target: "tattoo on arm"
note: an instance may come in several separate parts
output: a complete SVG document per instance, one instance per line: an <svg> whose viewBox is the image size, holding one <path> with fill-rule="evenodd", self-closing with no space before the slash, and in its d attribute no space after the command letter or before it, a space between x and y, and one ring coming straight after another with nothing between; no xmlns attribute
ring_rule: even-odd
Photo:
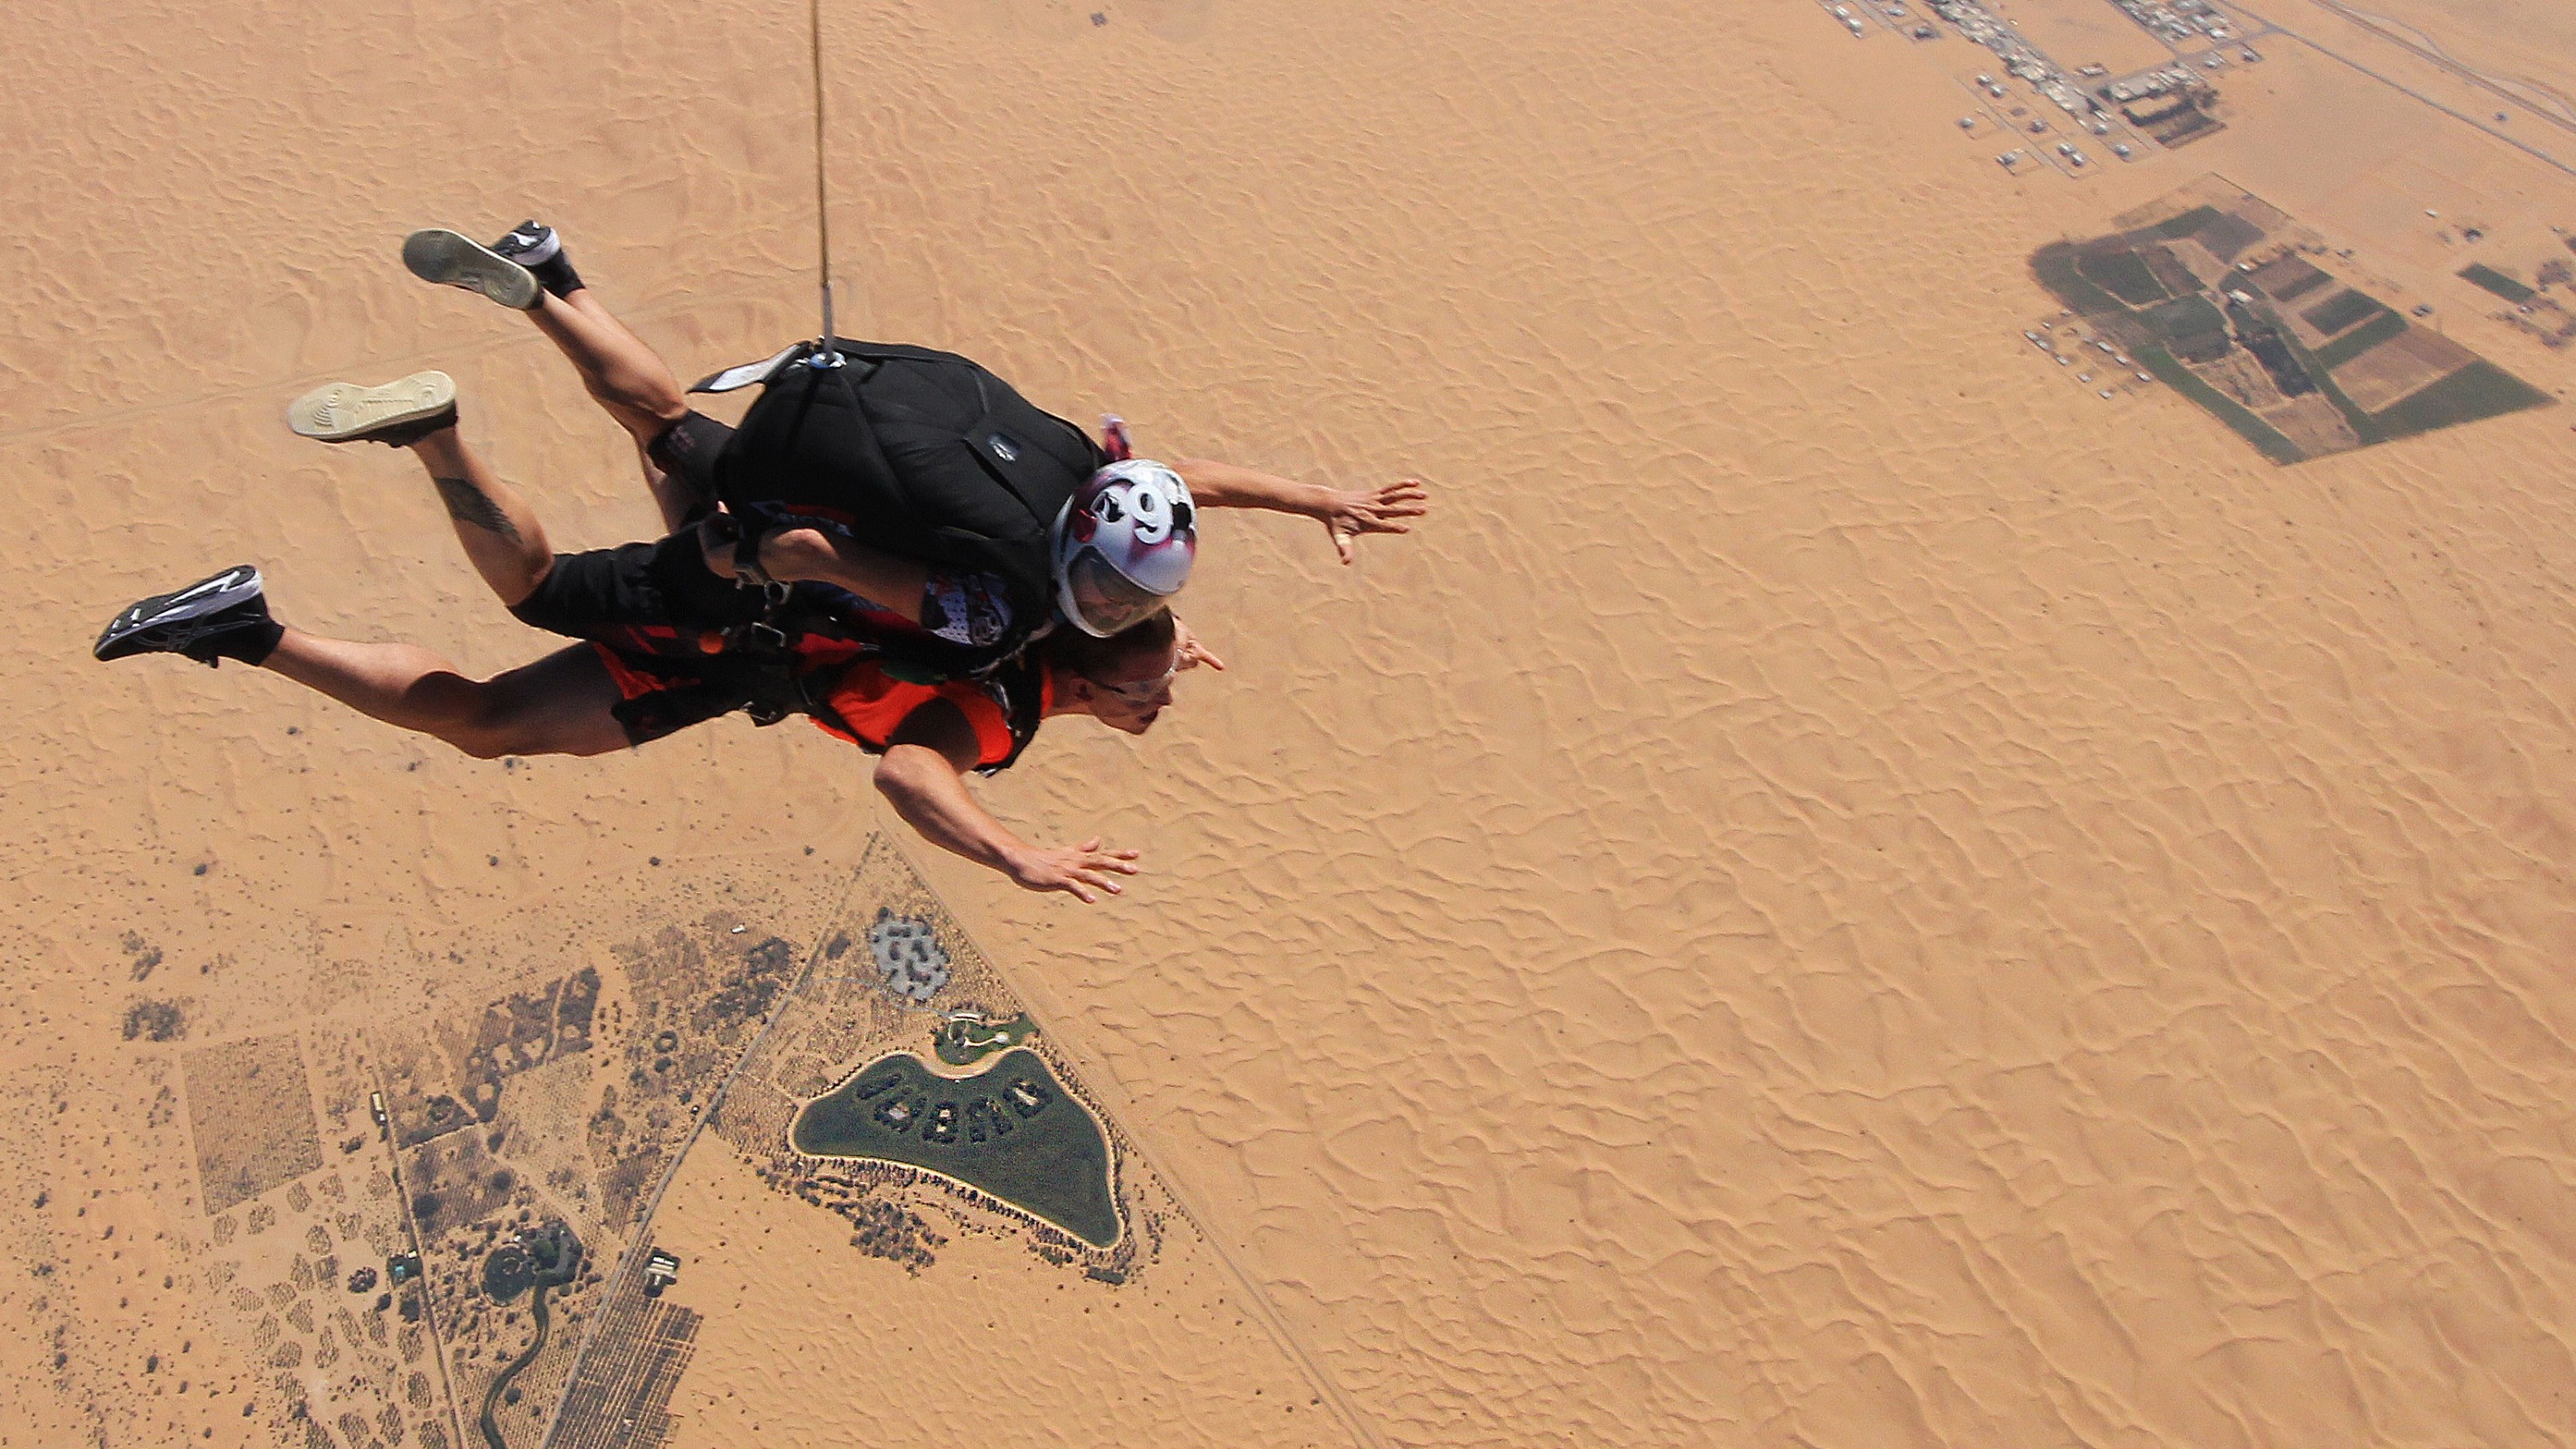
<svg viewBox="0 0 2576 1449"><path fill-rule="evenodd" d="M487 494L467 478L438 477L433 480L447 512L452 520L496 535L511 542L523 541L521 533L505 512Z"/></svg>

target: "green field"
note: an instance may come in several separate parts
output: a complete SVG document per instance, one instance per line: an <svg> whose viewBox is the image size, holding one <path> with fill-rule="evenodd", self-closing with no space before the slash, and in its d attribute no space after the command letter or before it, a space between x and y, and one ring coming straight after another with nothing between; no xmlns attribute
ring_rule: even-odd
<svg viewBox="0 0 2576 1449"><path fill-rule="evenodd" d="M805 1105L789 1128L790 1145L807 1155L875 1160L926 1168L983 1190L1096 1246L1108 1246L1120 1233L1107 1142L1100 1124L1061 1086L1035 1052L1014 1048L977 1076L958 1080L936 1076L914 1055L899 1052L871 1064L832 1092ZM1024 1085L1043 1101L1034 1108L1014 1091ZM901 1119L888 1121L892 1104L901 1104Z"/></svg>
<svg viewBox="0 0 2576 1449"><path fill-rule="evenodd" d="M1034 1023L1024 1012L1000 1021L986 1022L955 1018L944 1021L934 1032L934 1050L944 1064L968 1067L994 1052L1024 1044L1037 1031Z"/></svg>
<svg viewBox="0 0 2576 1449"><path fill-rule="evenodd" d="M2031 275L2066 307L2096 322L2104 339L2127 346L2142 367L2216 417L2277 464L2301 462L2315 449L2332 452L2348 446L2338 434L2302 445L2195 369L2226 365L2235 346L2244 343L2282 389L2305 388L2301 372L2350 427L2352 444L2365 447L2422 432L2552 403L2555 398L2485 361L2475 361L2377 414L2366 411L2337 383L2334 372L2381 348L2401 341L2413 324L2400 312L2283 249L2249 274L2266 279L2260 286L2230 278L2213 287L2202 286L2165 244L2185 237L2224 261L2262 238L2262 228L2221 207L2200 205L2157 224L2107 236L2048 243L2030 254ZM2533 289L2490 267L2472 264L2459 275L2501 297L2519 302L2536 295ZM2242 284L2271 295L2216 305ZM2293 314L2287 299L2313 296L2322 299ZM2313 330L2293 330L2288 321L2294 314ZM2305 337L2325 339L2311 349ZM2558 275L2553 262L2542 277Z"/></svg>
<svg viewBox="0 0 2576 1449"><path fill-rule="evenodd" d="M2316 350L2314 356L2320 367L2329 370L2339 367L2375 347L2398 336L2409 328L2406 319L2393 311L2384 311L2366 324Z"/></svg>
<svg viewBox="0 0 2576 1449"><path fill-rule="evenodd" d="M2397 438L2549 404L2554 399L2489 362L2479 359L2374 416L2384 437Z"/></svg>
<svg viewBox="0 0 2576 1449"><path fill-rule="evenodd" d="M2457 273L2460 277L2509 302L2520 304L2537 295L2535 289L2482 263L2474 263Z"/></svg>
<svg viewBox="0 0 2576 1449"><path fill-rule="evenodd" d="M2172 240L2187 237L2218 219L2221 213L2215 206L2201 205L2160 223L2124 234L2130 241Z"/></svg>
<svg viewBox="0 0 2576 1449"><path fill-rule="evenodd" d="M2203 295L2195 294L2158 305L2142 314L2142 320L2177 357L2189 361L2207 362L2225 354L2230 349L2229 330L2225 315Z"/></svg>
<svg viewBox="0 0 2576 1449"><path fill-rule="evenodd" d="M2330 336L2356 324L2385 309L2374 299L2356 290L2348 289L2301 313L2302 317L2321 334Z"/></svg>
<svg viewBox="0 0 2576 1449"><path fill-rule="evenodd" d="M2124 314L2129 310L2123 303L2082 274L2076 263L2076 252L2073 246L2061 242L2042 247L2033 254L2030 265L2035 279L2070 309L2084 315Z"/></svg>
<svg viewBox="0 0 2576 1449"><path fill-rule="evenodd" d="M2296 445L2253 412L2213 388L2161 348L2150 345L2136 349L2137 359L2165 383L2176 388L2258 448L2266 457L2279 464L2296 463L2305 456Z"/></svg>
<svg viewBox="0 0 2576 1449"><path fill-rule="evenodd" d="M2130 306L2145 306L2166 300L2171 294L2159 282L2146 262L2134 252L2120 251L2079 254L2076 265L2086 277Z"/></svg>
<svg viewBox="0 0 2576 1449"><path fill-rule="evenodd" d="M2334 279L2331 275L2320 271L2312 271L2272 293L2275 300L2286 303L2331 283Z"/></svg>
<svg viewBox="0 0 2576 1449"><path fill-rule="evenodd" d="M2146 312L2142 320L2161 337L2171 338L2189 337L2212 332L2223 332L2228 328L2224 316L2205 296L2195 294L2165 303Z"/></svg>

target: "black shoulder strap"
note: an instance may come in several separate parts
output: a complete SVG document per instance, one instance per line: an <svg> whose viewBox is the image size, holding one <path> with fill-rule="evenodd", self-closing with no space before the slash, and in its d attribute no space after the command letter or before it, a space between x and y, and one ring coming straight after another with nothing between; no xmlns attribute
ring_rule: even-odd
<svg viewBox="0 0 2576 1449"><path fill-rule="evenodd" d="M768 358L731 367L710 375L688 388L689 393L722 394L755 384L770 382L789 362L801 362L811 351L812 343L799 342L791 344Z"/></svg>
<svg viewBox="0 0 2576 1449"><path fill-rule="evenodd" d="M1002 762L979 768L978 773L986 776L1011 767L1033 741L1043 720L1045 697L1044 665L1025 652L997 669L987 682L1003 706L1014 747Z"/></svg>

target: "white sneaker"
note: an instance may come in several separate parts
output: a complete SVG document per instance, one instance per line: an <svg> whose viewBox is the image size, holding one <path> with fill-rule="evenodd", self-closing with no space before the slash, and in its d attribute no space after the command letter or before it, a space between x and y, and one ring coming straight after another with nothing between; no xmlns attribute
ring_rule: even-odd
<svg viewBox="0 0 2576 1449"><path fill-rule="evenodd" d="M475 291L500 304L520 311L537 307L543 292L529 268L459 233L444 229L427 229L412 233L403 244L403 260L408 270L425 281Z"/></svg>
<svg viewBox="0 0 2576 1449"><path fill-rule="evenodd" d="M286 419L295 434L329 443L373 441L404 447L429 433L454 424L456 388L448 374L432 370L373 387L343 382L329 383L292 401Z"/></svg>

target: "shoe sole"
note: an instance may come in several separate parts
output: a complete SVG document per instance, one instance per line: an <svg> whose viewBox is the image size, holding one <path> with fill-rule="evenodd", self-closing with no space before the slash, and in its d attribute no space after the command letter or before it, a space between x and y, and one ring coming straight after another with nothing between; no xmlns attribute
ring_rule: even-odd
<svg viewBox="0 0 2576 1449"><path fill-rule="evenodd" d="M165 640L136 642L147 631L169 629L225 611L264 593L264 580L257 567L242 564L170 593L149 597L121 612L102 633L93 648L94 658L105 661L145 652L178 652L197 637L183 630L180 635Z"/></svg>
<svg viewBox="0 0 2576 1449"><path fill-rule="evenodd" d="M341 382L330 383L293 400L287 411L287 422L295 434L328 443L358 442L386 429L433 417L455 405L456 389L451 377L433 369L373 387Z"/></svg>
<svg viewBox="0 0 2576 1449"><path fill-rule="evenodd" d="M520 311L537 307L543 291L530 270L459 233L444 229L429 229L413 232L403 243L403 260L408 270L425 281L474 291L501 305Z"/></svg>

